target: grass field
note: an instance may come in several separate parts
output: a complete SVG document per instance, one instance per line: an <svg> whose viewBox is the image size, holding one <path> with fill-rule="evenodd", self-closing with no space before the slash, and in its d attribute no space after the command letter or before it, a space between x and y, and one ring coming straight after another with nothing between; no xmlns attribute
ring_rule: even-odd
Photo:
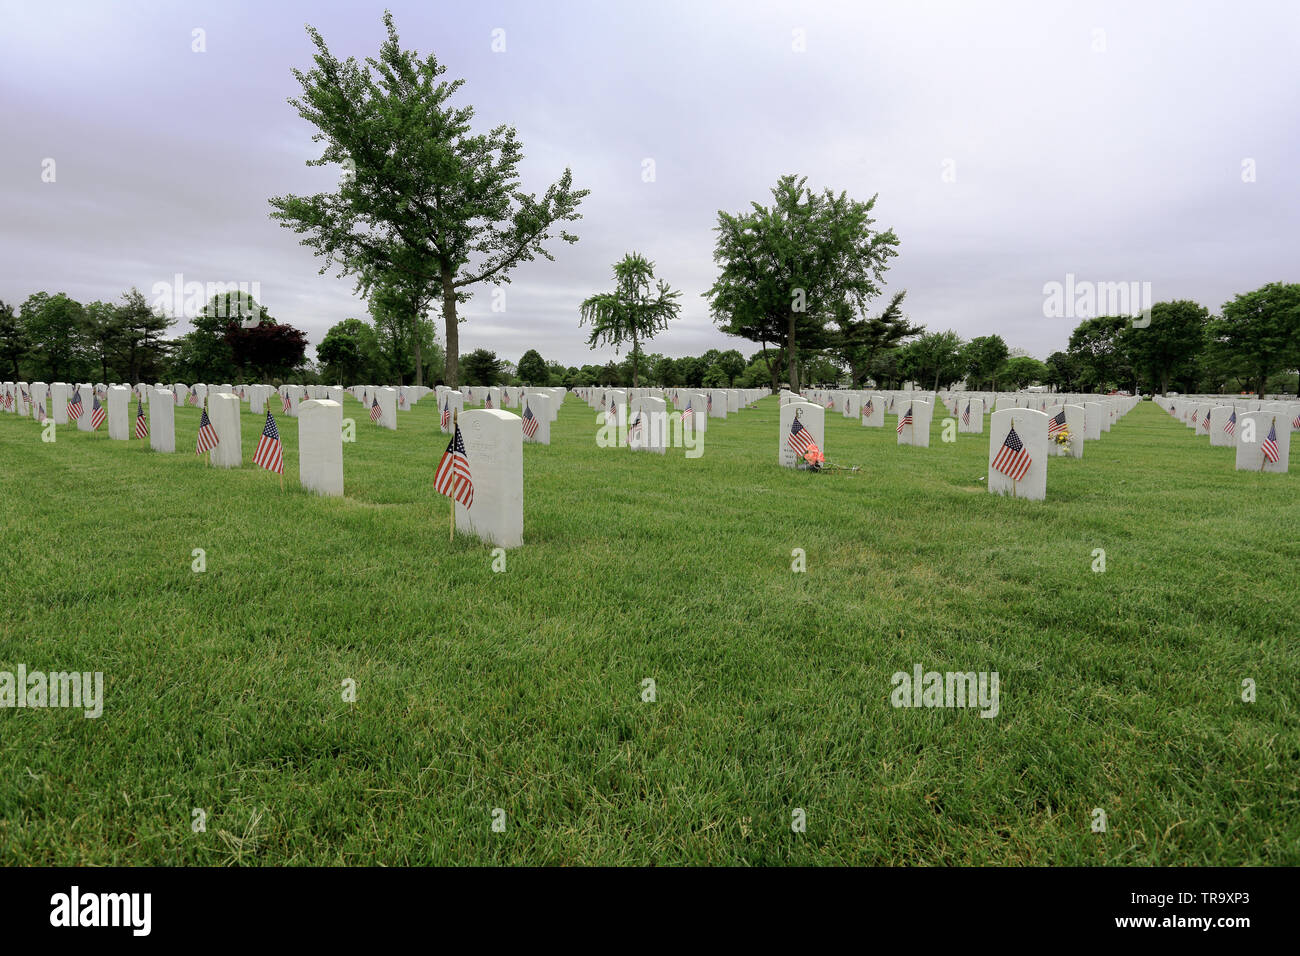
<svg viewBox="0 0 1300 956"><path fill-rule="evenodd" d="M525 447L525 545L495 574L489 548L467 537L448 544L448 502L430 487L444 445L432 397L401 416L399 432L376 429L349 396L359 438L345 448L346 499L319 499L297 489L297 426L285 418L286 486L250 464L235 472L206 468L192 453L198 411L177 409L177 455L61 428L50 445L32 420L0 413L0 670L103 671L106 698L100 719L61 709L0 711L0 862L11 864L1300 864L1300 477L1234 472L1232 456L1144 402L1076 460L1052 459L1046 503L1000 499L985 492L987 433L928 448L896 447L892 419L880 430L827 414L828 458L864 467L858 475L797 473L776 467L776 398L710 426L701 459L596 448L596 415L572 395L553 426L551 447ZM891 707L892 673L923 669L999 672L1001 713ZM244 459L250 460L262 419L242 416ZM807 573L792 573L792 549L806 550ZM1094 807L1106 811L1107 832L1091 832ZM806 833L791 832L794 809L806 811ZM207 571L191 570L194 548L206 550ZM206 832L192 832L193 809L206 811ZM1240 699L1245 678L1258 685L1254 704ZM1106 549L1106 572L1092 572L1095 548ZM655 681L657 701L642 702L643 680ZM492 831L493 808L505 810L505 832ZM356 681L356 703L343 701L344 680Z"/></svg>

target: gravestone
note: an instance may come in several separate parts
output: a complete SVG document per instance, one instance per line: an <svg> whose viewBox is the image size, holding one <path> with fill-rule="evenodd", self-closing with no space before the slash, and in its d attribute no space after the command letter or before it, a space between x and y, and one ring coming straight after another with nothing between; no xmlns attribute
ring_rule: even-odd
<svg viewBox="0 0 1300 956"><path fill-rule="evenodd" d="M32 404L31 414L34 419L42 408L47 419L51 417L51 406L49 392L49 386L43 382L32 382L30 395Z"/></svg>
<svg viewBox="0 0 1300 956"><path fill-rule="evenodd" d="M521 424L524 442L546 445L550 445L550 425L553 418L551 411L552 398L537 391L530 391L524 394L523 406L520 410ZM535 427L529 425L528 414L531 414ZM535 433L531 436L527 432L531 430Z"/></svg>
<svg viewBox="0 0 1300 956"><path fill-rule="evenodd" d="M930 427L934 406L927 402L915 399L906 401L900 400L896 405L898 420L896 424L896 436L898 445L911 445L917 447L929 447ZM910 407L913 420L910 425L904 425L900 432L897 425L903 422Z"/></svg>
<svg viewBox="0 0 1300 956"><path fill-rule="evenodd" d="M240 416L241 406L237 397L231 395L213 394L208 401L209 416L218 438L218 444L210 453L211 463L215 466L227 468L237 468L242 466L242 440L240 428Z"/></svg>
<svg viewBox="0 0 1300 956"><path fill-rule="evenodd" d="M984 405L983 399L968 397L958 400L956 414L958 433L979 434L983 433ZM967 416L968 406L970 411Z"/></svg>
<svg viewBox="0 0 1300 956"><path fill-rule="evenodd" d="M725 390L719 389L706 389L706 409L708 417L726 419L728 411Z"/></svg>
<svg viewBox="0 0 1300 956"><path fill-rule="evenodd" d="M91 420L94 401L94 389L92 383L81 383L78 387L82 405L82 412L76 423L78 431L91 431Z"/></svg>
<svg viewBox="0 0 1300 956"><path fill-rule="evenodd" d="M1065 453L1068 457L1079 458L1083 457L1086 434L1086 411L1082 405L1074 404L1068 404L1062 407L1065 413L1066 425L1069 432L1069 443Z"/></svg>
<svg viewBox="0 0 1300 956"><path fill-rule="evenodd" d="M1265 410L1239 412L1236 430L1236 470L1259 471L1270 473L1287 473L1289 464L1290 423L1284 419L1284 413ZM1272 428L1278 461L1268 461L1265 455L1265 444L1269 438Z"/></svg>
<svg viewBox="0 0 1300 956"><path fill-rule="evenodd" d="M1087 401L1084 405L1085 413L1085 439L1091 441L1100 440L1103 422L1106 417L1106 408L1100 403Z"/></svg>
<svg viewBox="0 0 1300 956"><path fill-rule="evenodd" d="M439 416L440 430L445 434L450 434L452 430L452 424L455 418L455 414L464 410L467 400L465 395L460 391L448 390L443 392L439 407Z"/></svg>
<svg viewBox="0 0 1300 956"><path fill-rule="evenodd" d="M629 448L636 451L648 451L665 455L667 444L667 408L664 400L656 397L641 397L631 403L628 422L629 434Z"/></svg>
<svg viewBox="0 0 1300 956"><path fill-rule="evenodd" d="M809 438L824 455L826 450L824 439L824 424L825 408L819 404L800 400L787 403L780 407L778 445L778 464L788 468L796 468L801 458L799 451L801 441ZM792 437L792 426L797 418L801 425L801 435ZM802 430L806 430L809 436L802 436Z"/></svg>
<svg viewBox="0 0 1300 956"><path fill-rule="evenodd" d="M107 420L109 439L127 441L131 436L134 423L134 409L129 407L131 390L125 386L115 385L108 388L107 401Z"/></svg>
<svg viewBox="0 0 1300 956"><path fill-rule="evenodd" d="M876 428L883 427L885 423L885 414L888 402L887 398L882 393L874 392L868 392L861 398L859 410L860 419L863 426Z"/></svg>
<svg viewBox="0 0 1300 956"><path fill-rule="evenodd" d="M1045 500L1048 451L1047 426L1049 417L1044 413L1033 409L1009 408L994 412L990 419L990 437L988 463L988 488L990 492L1034 500ZM1013 427L1024 452L1030 457L1028 466L1018 482L993 465L1003 455L1003 460L1010 459L1014 453L1009 449L1004 453L1004 443Z"/></svg>
<svg viewBox="0 0 1300 956"><path fill-rule="evenodd" d="M377 398L381 412L381 416L378 424L382 427L392 430L397 430L397 389L390 387L377 388Z"/></svg>
<svg viewBox="0 0 1300 956"><path fill-rule="evenodd" d="M469 509L458 502L454 502L457 531L476 534L481 540L498 547L511 548L523 545L523 478L522 423L518 416L501 409L469 409L460 416L460 425L473 487L473 500Z"/></svg>
<svg viewBox="0 0 1300 956"><path fill-rule="evenodd" d="M171 453L175 451L174 419L175 415L175 403L172 391L164 386L153 389L152 401L148 402L149 418L149 437L150 447L155 451Z"/></svg>
<svg viewBox="0 0 1300 956"><path fill-rule="evenodd" d="M342 430L342 404L331 400L312 400L300 404L298 420L300 484L305 488L323 496L340 496L344 495L343 476Z"/></svg>
<svg viewBox="0 0 1300 956"><path fill-rule="evenodd" d="M500 410L503 406L503 398L502 391L499 387L493 386L486 389L476 389L476 395L482 394L483 408Z"/></svg>

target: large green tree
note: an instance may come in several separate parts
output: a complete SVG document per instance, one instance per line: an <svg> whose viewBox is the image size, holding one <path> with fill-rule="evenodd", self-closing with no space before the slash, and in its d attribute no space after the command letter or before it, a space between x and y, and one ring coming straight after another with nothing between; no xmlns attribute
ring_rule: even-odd
<svg viewBox="0 0 1300 956"><path fill-rule="evenodd" d="M20 379L20 360L24 358L29 348L26 331L12 305L0 301L0 369L4 369L15 381Z"/></svg>
<svg viewBox="0 0 1300 956"><path fill-rule="evenodd" d="M929 385L934 390L947 386L961 379L965 373L965 367L962 361L962 339L952 330L943 332L927 332L901 348L898 364L899 372L917 382Z"/></svg>
<svg viewBox="0 0 1300 956"><path fill-rule="evenodd" d="M1168 391L1171 377L1194 366L1197 357L1204 347L1209 314L1207 309L1189 300L1155 303L1151 308L1149 325L1131 326L1120 334L1120 345L1133 369L1145 377L1149 385L1163 395Z"/></svg>
<svg viewBox="0 0 1300 956"><path fill-rule="evenodd" d="M30 361L34 372L47 382L62 381L84 374L89 367L84 356L84 306L62 293L51 295L45 292L38 292L28 297L20 308L20 320L30 344Z"/></svg>
<svg viewBox="0 0 1300 956"><path fill-rule="evenodd" d="M1221 318L1208 324L1210 333L1218 341L1221 348L1238 357L1251 370L1250 383L1253 390L1262 397L1268 379L1275 373L1300 366L1300 284L1271 283L1254 291L1238 295L1223 305Z"/></svg>
<svg viewBox="0 0 1300 956"><path fill-rule="evenodd" d="M923 326L913 324L903 315L901 307L906 292L901 291L894 294L889 303L880 315L857 319L846 317L839 322L841 331L834 350L842 363L848 368L851 381L855 387L862 385L871 374L871 368L879 355L924 332Z"/></svg>
<svg viewBox="0 0 1300 956"><path fill-rule="evenodd" d="M588 346L613 345L617 352L625 342L631 345L632 383L635 388L639 383L640 344L667 328L669 321L677 317L680 311L679 292L671 289L665 281L655 277L653 263L637 252L631 252L613 266L616 282L615 290L590 296L580 305L581 323L590 323L592 330L588 340Z"/></svg>
<svg viewBox="0 0 1300 956"><path fill-rule="evenodd" d="M892 230L876 231L871 215L877 196L862 203L828 190L818 194L806 187L806 179L787 174L773 187L770 207L752 202L750 212L734 214L719 211L714 259L721 267L720 275L706 295L716 322L724 331L783 351L790 388L799 390L799 349L819 351L835 344L827 323L848 321L879 293L890 258L897 254L898 240Z"/></svg>
<svg viewBox="0 0 1300 956"><path fill-rule="evenodd" d="M156 380L162 373L170 348L163 337L175 321L153 308L139 289L132 288L123 295L121 304L115 307L112 318L114 333L112 340L114 365L119 377L131 383Z"/></svg>
<svg viewBox="0 0 1300 956"><path fill-rule="evenodd" d="M518 375L524 385L547 387L550 381L550 372L540 353L535 350L531 349L524 353L517 366Z"/></svg>
<svg viewBox="0 0 1300 956"><path fill-rule="evenodd" d="M339 164L345 172L334 192L272 197L272 217L306 238L301 241L325 259L322 272L337 264L342 275L354 275L362 292L381 282L404 289L413 315L422 316L433 301L441 299L446 339L446 384L459 384L458 304L468 300L473 284L508 282L512 269L539 256L554 259L545 244L554 236L567 243L578 241L561 224L581 218L577 210L588 190L574 190L569 169L539 198L520 189L518 168L523 156L515 129L503 124L482 135L471 132L472 107L452 107L449 101L464 82L440 79L445 70L432 53L422 59L414 51L402 49L391 14L383 15L387 36L377 58L337 60L317 30L307 27L316 49L314 69L292 72L302 87L302 96L289 101L318 131L315 137L325 145L321 156L308 165Z"/></svg>
<svg viewBox="0 0 1300 956"><path fill-rule="evenodd" d="M368 324L356 318L349 318L331 327L316 348L317 359L321 366L321 373L324 380L338 382L349 386L365 382L377 381L380 377L378 371L381 361L374 329Z"/></svg>
<svg viewBox="0 0 1300 956"><path fill-rule="evenodd" d="M503 370L503 363L492 350L480 348L466 354L464 362L465 384L476 386L491 386L500 383Z"/></svg>
<svg viewBox="0 0 1300 956"><path fill-rule="evenodd" d="M1131 320L1121 316L1104 316L1085 320L1076 327L1069 339L1068 354L1075 368L1079 384L1086 389L1101 391L1131 382L1133 377L1131 365L1123 348L1122 337Z"/></svg>
<svg viewBox="0 0 1300 956"><path fill-rule="evenodd" d="M1009 355L1009 349L1004 339L998 334L975 337L962 348L962 361L967 379L968 386L972 388L988 387L995 391L998 373L1004 365Z"/></svg>

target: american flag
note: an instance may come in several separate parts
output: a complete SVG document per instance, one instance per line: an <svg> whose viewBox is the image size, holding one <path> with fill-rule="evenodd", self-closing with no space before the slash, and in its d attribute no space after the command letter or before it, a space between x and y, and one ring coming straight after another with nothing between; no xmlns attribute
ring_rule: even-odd
<svg viewBox="0 0 1300 956"><path fill-rule="evenodd" d="M137 413L135 425L135 438L142 439L149 437L149 429L147 420L143 410L142 401L138 398L137 405Z"/></svg>
<svg viewBox="0 0 1300 956"><path fill-rule="evenodd" d="M1202 423L1204 430L1209 431L1211 422L1210 412L1208 411L1204 414Z"/></svg>
<svg viewBox="0 0 1300 956"><path fill-rule="evenodd" d="M382 417L382 411L377 402L377 397L372 400L372 405L370 411L370 418L372 422L379 422Z"/></svg>
<svg viewBox="0 0 1300 956"><path fill-rule="evenodd" d="M972 407L972 403L968 401L968 403L962 416L963 425L970 426L970 418Z"/></svg>
<svg viewBox="0 0 1300 956"><path fill-rule="evenodd" d="M1192 417L1192 423L1195 428L1199 423L1199 410L1193 410Z"/></svg>
<svg viewBox="0 0 1300 956"><path fill-rule="evenodd" d="M913 424L913 408L910 404L906 414L899 419L896 430L899 435L901 435L905 427Z"/></svg>
<svg viewBox="0 0 1300 956"><path fill-rule="evenodd" d="M438 493L453 498L467 508L471 508L473 500L473 485L465 447L459 425L456 423L453 437L439 463L435 477L435 488Z"/></svg>
<svg viewBox="0 0 1300 956"><path fill-rule="evenodd" d="M871 417L874 413L874 400L869 398L867 403L862 409L862 413L863 417Z"/></svg>
<svg viewBox="0 0 1300 956"><path fill-rule="evenodd" d="M253 461L265 469L283 475L283 450L277 426L271 412L268 407L264 428L254 455Z"/></svg>
<svg viewBox="0 0 1300 956"><path fill-rule="evenodd" d="M490 393L486 395L484 407L489 409L493 408L493 405Z"/></svg>
<svg viewBox="0 0 1300 956"><path fill-rule="evenodd" d="M406 408L406 394L403 388L400 393L399 400L399 407Z"/></svg>
<svg viewBox="0 0 1300 956"><path fill-rule="evenodd" d="M13 400L12 393L6 390L3 399L4 407L7 409L11 408L13 404Z"/></svg>
<svg viewBox="0 0 1300 956"><path fill-rule="evenodd" d="M713 401L711 392L707 394L707 403L706 412L711 414L712 409L713 405Z"/></svg>
<svg viewBox="0 0 1300 956"><path fill-rule="evenodd" d="M787 441L790 448L802 459L809 451L818 449L810 431L803 425L799 418L795 418L792 422Z"/></svg>
<svg viewBox="0 0 1300 956"><path fill-rule="evenodd" d="M1016 481L1020 481L1027 472L1031 464L1031 460L1013 426L1012 426L1002 446L992 462L992 467Z"/></svg>
<svg viewBox="0 0 1300 956"><path fill-rule="evenodd" d="M445 399L440 418L440 427L444 430L449 429L450 421L449 398Z"/></svg>
<svg viewBox="0 0 1300 956"><path fill-rule="evenodd" d="M101 404L97 396L92 396L91 428L92 432L98 429L105 419L106 415L104 407Z"/></svg>
<svg viewBox="0 0 1300 956"><path fill-rule="evenodd" d="M1230 435L1234 436L1237 418L1234 407L1229 418L1225 423L1223 431Z"/></svg>
<svg viewBox="0 0 1300 956"><path fill-rule="evenodd" d="M1291 426L1293 430L1300 430L1300 412L1298 412Z"/></svg>
<svg viewBox="0 0 1300 956"><path fill-rule="evenodd" d="M196 387L191 387L187 396L187 403L193 406L197 406L200 404L198 399Z"/></svg>
<svg viewBox="0 0 1300 956"><path fill-rule="evenodd" d="M38 406L37 414L36 417L38 421L43 423L45 419L46 415L43 403L42 401Z"/></svg>
<svg viewBox="0 0 1300 956"><path fill-rule="evenodd" d="M83 412L83 407L80 395L79 388L74 391L74 394L67 407L67 412L69 419L75 420L80 418Z"/></svg>
<svg viewBox="0 0 1300 956"><path fill-rule="evenodd" d="M201 455L215 448L219 443L219 439L208 415L206 407L201 408L201 414L196 445L196 455Z"/></svg>
<svg viewBox="0 0 1300 956"><path fill-rule="evenodd" d="M641 416L639 412L629 428L628 437L630 441L640 436L641 429Z"/></svg>
<svg viewBox="0 0 1300 956"><path fill-rule="evenodd" d="M834 397L832 396L829 401L827 408L829 410L833 410L835 406Z"/></svg>
<svg viewBox="0 0 1300 956"><path fill-rule="evenodd" d="M1278 463L1280 456L1279 449L1277 444L1276 419L1274 418L1268 435L1262 445L1262 451L1265 458L1272 463Z"/></svg>
<svg viewBox="0 0 1300 956"><path fill-rule="evenodd" d="M691 400L688 399L687 405L682 414L682 421L684 427L688 422L693 420L693 409Z"/></svg>
<svg viewBox="0 0 1300 956"><path fill-rule="evenodd" d="M616 401L611 398L608 409L606 413L607 419L607 423L617 423L617 408Z"/></svg>
<svg viewBox="0 0 1300 956"><path fill-rule="evenodd" d="M1048 425L1048 434L1049 438L1066 430L1066 420L1063 408L1057 415L1050 419Z"/></svg>
<svg viewBox="0 0 1300 956"><path fill-rule="evenodd" d="M523 423L522 428L524 435L531 439L536 437L538 426L538 421L532 412L530 406L526 403L522 419Z"/></svg>
<svg viewBox="0 0 1300 956"><path fill-rule="evenodd" d="M606 395L602 394L600 404L600 406L603 410L606 406Z"/></svg>
<svg viewBox="0 0 1300 956"><path fill-rule="evenodd" d="M287 394L281 393L280 395L282 403L282 412L286 413L291 412L292 404Z"/></svg>

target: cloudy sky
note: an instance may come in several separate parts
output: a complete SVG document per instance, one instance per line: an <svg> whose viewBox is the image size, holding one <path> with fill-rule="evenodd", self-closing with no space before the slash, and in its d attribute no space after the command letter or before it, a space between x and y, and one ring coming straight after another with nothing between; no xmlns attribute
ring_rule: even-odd
<svg viewBox="0 0 1300 956"><path fill-rule="evenodd" d="M1274 280L1300 281L1300 68L1300 2L1274 2L986 3L543 2L513 3L80 2L23 0L0 4L0 300L18 304L35 290L62 291L82 301L115 299L133 285L151 296L157 282L258 282L264 306L317 341L334 322L367 314L349 279L319 274L320 261L268 217L268 196L329 189L338 172L306 167L313 130L285 101L300 91L289 70L311 67L310 21L339 56L373 56L383 38L382 9L392 7L404 45L435 54L464 85L457 103L474 105L479 126L515 125L525 149L523 187L539 193L569 165L577 186L588 188L577 244L517 270L500 313L482 291L467 308L460 349L490 348L514 362L530 346L565 365L602 361L613 353L590 352L577 322L579 301L612 285L610 265L629 250L642 251L683 295L682 318L651 347L674 356L755 345L719 334L701 297L716 275L711 256L717 212L745 210L787 172L862 199L878 193L877 220L901 238L888 288L905 290L911 320L968 337L995 332L1039 358L1063 347L1077 319L1044 317L1044 283L1150 281L1154 299L1191 298L1216 311L1232 295ZM645 160L654 160L654 182L644 182Z"/></svg>

